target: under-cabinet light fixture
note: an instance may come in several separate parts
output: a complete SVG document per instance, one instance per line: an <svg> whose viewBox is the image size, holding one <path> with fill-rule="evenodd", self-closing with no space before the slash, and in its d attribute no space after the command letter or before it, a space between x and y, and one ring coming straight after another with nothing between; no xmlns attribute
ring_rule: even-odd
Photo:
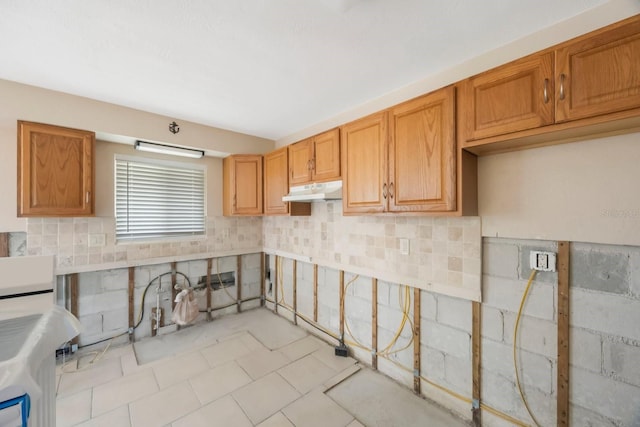
<svg viewBox="0 0 640 427"><path fill-rule="evenodd" d="M200 150L193 149L148 142L139 140L135 142L134 147L137 150L156 153L164 154L181 156L193 158L202 158L204 155L204 151Z"/></svg>

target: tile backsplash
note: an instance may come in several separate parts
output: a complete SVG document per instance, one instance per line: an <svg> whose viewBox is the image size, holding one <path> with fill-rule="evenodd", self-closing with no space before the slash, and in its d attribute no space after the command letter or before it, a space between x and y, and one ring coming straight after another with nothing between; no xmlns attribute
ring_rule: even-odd
<svg viewBox="0 0 640 427"><path fill-rule="evenodd" d="M440 292L479 300L481 275L481 222L479 217L442 217L383 215L342 216L341 201L312 203L312 215L308 217L263 217L264 245L266 249L310 257L312 262L342 268L348 271L360 271L369 273L373 276L391 280L396 277L416 286ZM401 239L408 239L409 254L403 254L401 250Z"/></svg>
<svg viewBox="0 0 640 427"><path fill-rule="evenodd" d="M29 218L27 222L26 255L56 255L58 269L69 269L75 267L101 266L116 263L125 263L167 257L202 254L205 258L208 254L243 249L253 249L262 247L262 218L258 217L233 218L220 216L207 218L207 228L205 236L155 242L133 243L116 243L114 218L97 217L87 218Z"/></svg>

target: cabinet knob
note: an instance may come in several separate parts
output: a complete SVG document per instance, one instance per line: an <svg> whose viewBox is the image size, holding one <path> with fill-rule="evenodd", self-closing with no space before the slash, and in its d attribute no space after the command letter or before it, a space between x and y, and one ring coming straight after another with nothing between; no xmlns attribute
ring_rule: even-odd
<svg viewBox="0 0 640 427"><path fill-rule="evenodd" d="M563 72L560 76L560 80L559 97L560 100L564 100L565 98L564 82L566 77L564 73Z"/></svg>
<svg viewBox="0 0 640 427"><path fill-rule="evenodd" d="M383 198L386 199L387 197L387 184L385 183L383 183Z"/></svg>
<svg viewBox="0 0 640 427"><path fill-rule="evenodd" d="M91 199L91 196L89 191L87 191L86 194L86 203L89 204Z"/></svg>
<svg viewBox="0 0 640 427"><path fill-rule="evenodd" d="M394 192L395 192L394 188L394 184L392 181L389 185L389 197L392 198L394 197Z"/></svg>

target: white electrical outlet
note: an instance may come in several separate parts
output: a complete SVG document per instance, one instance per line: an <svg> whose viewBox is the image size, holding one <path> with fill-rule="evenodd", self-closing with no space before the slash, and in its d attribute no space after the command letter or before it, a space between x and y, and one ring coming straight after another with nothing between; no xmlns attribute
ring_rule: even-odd
<svg viewBox="0 0 640 427"><path fill-rule="evenodd" d="M409 239L407 238L401 238L399 239L400 249L400 253L403 255L409 255L410 251L410 246Z"/></svg>
<svg viewBox="0 0 640 427"><path fill-rule="evenodd" d="M530 251L530 268L540 271L545 271L556 272L556 254L552 252L536 251Z"/></svg>

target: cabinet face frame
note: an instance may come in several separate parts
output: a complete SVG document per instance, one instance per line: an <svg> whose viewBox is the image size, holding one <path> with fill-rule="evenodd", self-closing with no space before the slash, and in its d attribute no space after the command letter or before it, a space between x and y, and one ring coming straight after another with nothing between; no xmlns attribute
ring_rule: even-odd
<svg viewBox="0 0 640 427"><path fill-rule="evenodd" d="M18 121L17 192L17 217L49 217L94 216L95 202L94 162L95 132L25 121ZM69 203L69 189L77 191L75 203Z"/></svg>
<svg viewBox="0 0 640 427"><path fill-rule="evenodd" d="M389 113L389 147L388 176L389 186L388 211L393 212L444 212L456 210L456 154L457 148L455 130L455 88L451 86L404 103L392 108Z"/></svg>

